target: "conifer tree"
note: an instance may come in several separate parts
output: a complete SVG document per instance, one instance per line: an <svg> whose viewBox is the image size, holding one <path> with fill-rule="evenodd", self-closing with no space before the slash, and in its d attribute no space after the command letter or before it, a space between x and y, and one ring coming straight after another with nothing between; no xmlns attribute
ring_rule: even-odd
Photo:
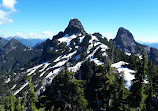
<svg viewBox="0 0 158 111"><path fill-rule="evenodd" d="M0 111L5 111L4 106L5 105L0 105Z"/></svg>
<svg viewBox="0 0 158 111"><path fill-rule="evenodd" d="M27 105L28 101L27 98L27 94L25 93L22 100L21 105L22 103L22 111L26 111L27 109Z"/></svg>
<svg viewBox="0 0 158 111"><path fill-rule="evenodd" d="M10 97L10 109L11 111L15 111L15 106L16 98L13 94L13 92Z"/></svg>
<svg viewBox="0 0 158 111"><path fill-rule="evenodd" d="M158 93L158 83L157 85L158 81L158 72L157 68L158 68L156 65L157 64L155 64L151 61L149 61L148 75L150 86L152 93L152 95L156 95L157 97Z"/></svg>
<svg viewBox="0 0 158 111"><path fill-rule="evenodd" d="M156 76L157 76L157 72L156 65L151 61L149 61L148 68L148 82L147 87L148 85L147 90L147 96L146 105L148 110L152 111L156 110L153 103L155 93L154 93L157 88L156 88L154 84L157 84L158 82L155 82Z"/></svg>
<svg viewBox="0 0 158 111"><path fill-rule="evenodd" d="M31 83L31 79L29 76L29 88L27 96L28 100L28 110L31 111L37 111L37 109L35 105L36 102L38 102L38 98L36 94L33 89L33 84Z"/></svg>
<svg viewBox="0 0 158 111"><path fill-rule="evenodd" d="M147 95L145 93L145 86L144 81L146 78L148 74L147 73L147 62L145 53L143 53L142 58L142 66L140 70L141 73L139 74L143 74L141 76L141 83L142 81L141 86L141 95L140 108L142 110L146 110L146 103Z"/></svg>
<svg viewBox="0 0 158 111"><path fill-rule="evenodd" d="M16 104L15 108L16 106L15 110L16 108L16 111L22 111L21 102L19 98L17 98Z"/></svg>
<svg viewBox="0 0 158 111"><path fill-rule="evenodd" d="M136 107L134 108L139 107L140 109L141 110L145 110L146 108L146 102L147 96L145 92L145 88L146 89L144 84L144 80L145 80L148 74L147 73L147 62L145 53L143 51L142 58L143 59L141 59L137 69L137 71L135 75L135 79L133 81L133 85L131 86L130 93L131 91L130 99L131 103L131 107Z"/></svg>
<svg viewBox="0 0 158 111"><path fill-rule="evenodd" d="M4 109L7 110L11 110L10 107L11 106L10 101L10 97L8 96L6 96L1 99L1 103L0 104L3 105L4 105Z"/></svg>
<svg viewBox="0 0 158 111"><path fill-rule="evenodd" d="M65 102L67 102L71 104L73 110L82 110L87 108L88 103L86 99L84 97L84 91L82 87L83 87L83 82L84 81L80 80L75 79L75 78L72 72L69 72L67 68L67 64L65 68L63 71L63 73L61 79L61 83L59 87L63 98Z"/></svg>
<svg viewBox="0 0 158 111"><path fill-rule="evenodd" d="M127 93L128 91L125 87L125 81L123 77L123 72L122 72L119 77L118 81L116 85L116 90L117 88L115 95L114 99L113 97L112 109L118 111L125 111L127 108L127 102L126 101L127 97Z"/></svg>
<svg viewBox="0 0 158 111"><path fill-rule="evenodd" d="M102 86L98 89L99 91L97 92L99 92L102 98L102 103L101 110L103 109L105 110L106 108L106 111L109 111L111 106L111 102L113 98L115 92L115 88L116 78L111 69L110 64L108 64L106 68L108 70L104 70L104 72L102 76L102 78L104 79L100 80L99 86Z"/></svg>

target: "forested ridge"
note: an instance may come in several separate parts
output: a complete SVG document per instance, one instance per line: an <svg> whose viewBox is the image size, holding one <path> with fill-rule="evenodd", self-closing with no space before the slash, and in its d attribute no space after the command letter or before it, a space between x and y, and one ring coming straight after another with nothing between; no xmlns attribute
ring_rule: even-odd
<svg viewBox="0 0 158 111"><path fill-rule="evenodd" d="M33 48L26 47L14 39L9 42L8 48L5 48L1 53L2 57L7 57L9 62L13 63L16 62L14 65L15 69L13 72L1 74L0 77L0 111L103 111L158 111L158 101L157 97L158 87L158 65L157 67L158 50L139 44L135 41L133 35L128 30L122 27L119 29L115 40L108 40L99 33L89 34L85 31L81 23L78 19L75 18L70 20L68 27L66 28L64 32L60 32L51 39L49 39L37 46ZM6 69L8 64L2 59ZM20 65L18 61L29 61L25 62ZM21 53L26 52L26 55Z"/></svg>
<svg viewBox="0 0 158 111"><path fill-rule="evenodd" d="M98 66L93 62L89 60L85 61L81 66L80 70L76 73L68 71L68 64L63 69L52 81L51 85L47 86L46 90L37 97L34 91L30 76L28 79L29 83L29 89L23 97L14 96L11 91L11 95L2 98L0 107L1 111L82 111L95 110L118 111L135 111L139 109L141 111L156 111L158 106L157 105L157 92L158 88L157 83L158 73L157 66L152 62L147 60L145 54L142 54L142 59L136 58L133 55L133 60L130 65L135 65L136 74L131 87L128 90L125 86L125 81L123 77L123 72L119 73L118 74L117 70L111 67L110 60L106 65Z"/></svg>

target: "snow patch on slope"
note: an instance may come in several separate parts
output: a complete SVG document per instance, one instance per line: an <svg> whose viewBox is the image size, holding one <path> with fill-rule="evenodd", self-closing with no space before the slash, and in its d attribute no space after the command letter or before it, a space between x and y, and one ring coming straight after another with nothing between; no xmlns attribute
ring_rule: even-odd
<svg viewBox="0 0 158 111"><path fill-rule="evenodd" d="M80 43L82 43L82 41L83 41L85 36L83 36L78 39L80 39Z"/></svg>
<svg viewBox="0 0 158 111"><path fill-rule="evenodd" d="M123 65L129 64L128 63L123 61L119 61L119 62L112 64L111 67L118 68L119 68Z"/></svg>
<svg viewBox="0 0 158 111"><path fill-rule="evenodd" d="M51 64L47 62L45 63L44 64L41 70L38 71L41 72L42 72Z"/></svg>
<svg viewBox="0 0 158 111"><path fill-rule="evenodd" d="M121 66L129 63L122 61L120 61L120 62L112 64L111 67L113 67L117 69L119 73L123 72L124 73L123 77L124 75L124 78L126 81L125 85L127 89L129 89L132 83L132 80L135 79L134 75L132 75L136 72L135 71L130 69L126 67Z"/></svg>
<svg viewBox="0 0 158 111"><path fill-rule="evenodd" d="M130 53L124 53L129 56L132 54Z"/></svg>
<svg viewBox="0 0 158 111"><path fill-rule="evenodd" d="M54 62L58 62L61 58L63 56L59 56L58 58L53 61Z"/></svg>
<svg viewBox="0 0 158 111"><path fill-rule="evenodd" d="M100 61L96 58L90 60L93 61L94 61L95 64L99 65L103 65L103 62Z"/></svg>
<svg viewBox="0 0 158 111"><path fill-rule="evenodd" d="M14 94L15 96L17 94L29 84L29 82L28 82L23 85L22 86L19 90L15 91Z"/></svg>
<svg viewBox="0 0 158 111"><path fill-rule="evenodd" d="M60 67L64 65L67 61L68 60L63 60L65 61L61 61L57 63L57 64L53 66L53 68L58 67Z"/></svg>
<svg viewBox="0 0 158 111"><path fill-rule="evenodd" d="M80 67L83 62L82 60L82 62L78 62L75 66L71 67L68 68L69 71L76 72L78 71Z"/></svg>
<svg viewBox="0 0 158 111"><path fill-rule="evenodd" d="M92 37L91 40L89 42L90 44L87 51L87 54L89 54L91 49L96 46L99 46L95 49L96 50L92 52L95 53L100 47L102 52L103 52L102 56L107 56L106 51L108 48L109 50L108 46L100 42L99 41L97 37L92 35L90 36Z"/></svg>
<svg viewBox="0 0 158 111"><path fill-rule="evenodd" d="M44 64L39 64L41 65L38 65L34 67L27 70L27 72L29 72L27 75L29 76L33 74L34 73L36 73L34 72Z"/></svg>
<svg viewBox="0 0 158 111"><path fill-rule="evenodd" d="M58 74L62 69L62 67L55 69L52 73L52 71L46 76L44 80L45 84L51 84L52 81L57 74L58 76Z"/></svg>
<svg viewBox="0 0 158 111"><path fill-rule="evenodd" d="M8 79L4 82L6 83L9 83L11 79L10 78L6 78Z"/></svg>
<svg viewBox="0 0 158 111"><path fill-rule="evenodd" d="M66 37L66 35L63 37L58 39L59 42L60 40L60 43L66 42L67 44L67 46L69 46L72 39L76 38L78 36L74 35L70 35L72 36L67 35Z"/></svg>
<svg viewBox="0 0 158 111"><path fill-rule="evenodd" d="M77 51L75 51L67 55L65 55L60 59L68 59L72 57Z"/></svg>
<svg viewBox="0 0 158 111"><path fill-rule="evenodd" d="M10 88L13 89L18 85L16 84L12 86L14 87Z"/></svg>

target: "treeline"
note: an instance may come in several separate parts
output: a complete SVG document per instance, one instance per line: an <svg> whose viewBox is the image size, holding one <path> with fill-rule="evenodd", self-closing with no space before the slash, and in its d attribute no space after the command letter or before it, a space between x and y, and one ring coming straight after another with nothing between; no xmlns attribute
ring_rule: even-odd
<svg viewBox="0 0 158 111"><path fill-rule="evenodd" d="M125 81L123 76L123 72L119 74L116 69L112 68L110 63L108 61L105 65L99 66L89 60L85 61L81 66L80 70L76 73L69 72L67 65L64 68L53 80L51 85L46 88L45 92L41 93L41 94L38 98L34 92L32 83L30 78L29 81L29 89L26 95L21 98L15 97L12 93L11 96L3 97L0 102L1 102L0 109L2 111L83 111L94 110L117 111L158 111L158 101L157 97L158 87L158 70L156 65L151 62L147 62L145 54L143 54L142 59L138 59L135 61L133 61L133 65L135 65L136 74L131 87L128 90L125 86Z"/></svg>

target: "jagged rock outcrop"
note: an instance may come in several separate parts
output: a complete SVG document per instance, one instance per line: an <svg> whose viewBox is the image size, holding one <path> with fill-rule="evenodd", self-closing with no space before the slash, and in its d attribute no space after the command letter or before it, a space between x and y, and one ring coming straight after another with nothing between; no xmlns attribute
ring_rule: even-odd
<svg viewBox="0 0 158 111"><path fill-rule="evenodd" d="M158 64L158 50L156 48L152 48L151 46L150 50L150 54L149 55L152 61Z"/></svg>
<svg viewBox="0 0 158 111"><path fill-rule="evenodd" d="M63 31L60 31L57 35L53 36L53 40L56 39L58 39L64 36L65 35Z"/></svg>
<svg viewBox="0 0 158 111"><path fill-rule="evenodd" d="M122 27L120 28L119 29L116 36L114 40L113 40L115 45L119 48L126 53L129 53L139 56L142 54L143 50L144 50L148 58L149 59L156 63L157 65L158 63L158 50L155 48L151 48L145 45L140 44L135 41L133 36L131 32L128 30Z"/></svg>
<svg viewBox="0 0 158 111"><path fill-rule="evenodd" d="M81 34L85 35L86 33L86 32L83 27L80 21L76 18L72 19L71 19L67 28L65 29L64 33L67 34L71 35L74 34L76 35Z"/></svg>
<svg viewBox="0 0 158 111"><path fill-rule="evenodd" d="M74 34L77 35L81 35L79 34L84 35L86 35L86 31L85 31L83 26L81 22L76 18L74 18L70 20L69 24L63 33L63 31L60 31L57 35L53 36L53 39L58 39L66 35L67 33L69 37L70 36Z"/></svg>
<svg viewBox="0 0 158 111"><path fill-rule="evenodd" d="M131 32L126 29L122 27L120 28L119 29L117 33L115 40L114 38L115 45L116 45L124 51L124 52L129 53L133 53L137 52L138 48L137 50L138 46L137 48L137 43L135 41L133 36Z"/></svg>

